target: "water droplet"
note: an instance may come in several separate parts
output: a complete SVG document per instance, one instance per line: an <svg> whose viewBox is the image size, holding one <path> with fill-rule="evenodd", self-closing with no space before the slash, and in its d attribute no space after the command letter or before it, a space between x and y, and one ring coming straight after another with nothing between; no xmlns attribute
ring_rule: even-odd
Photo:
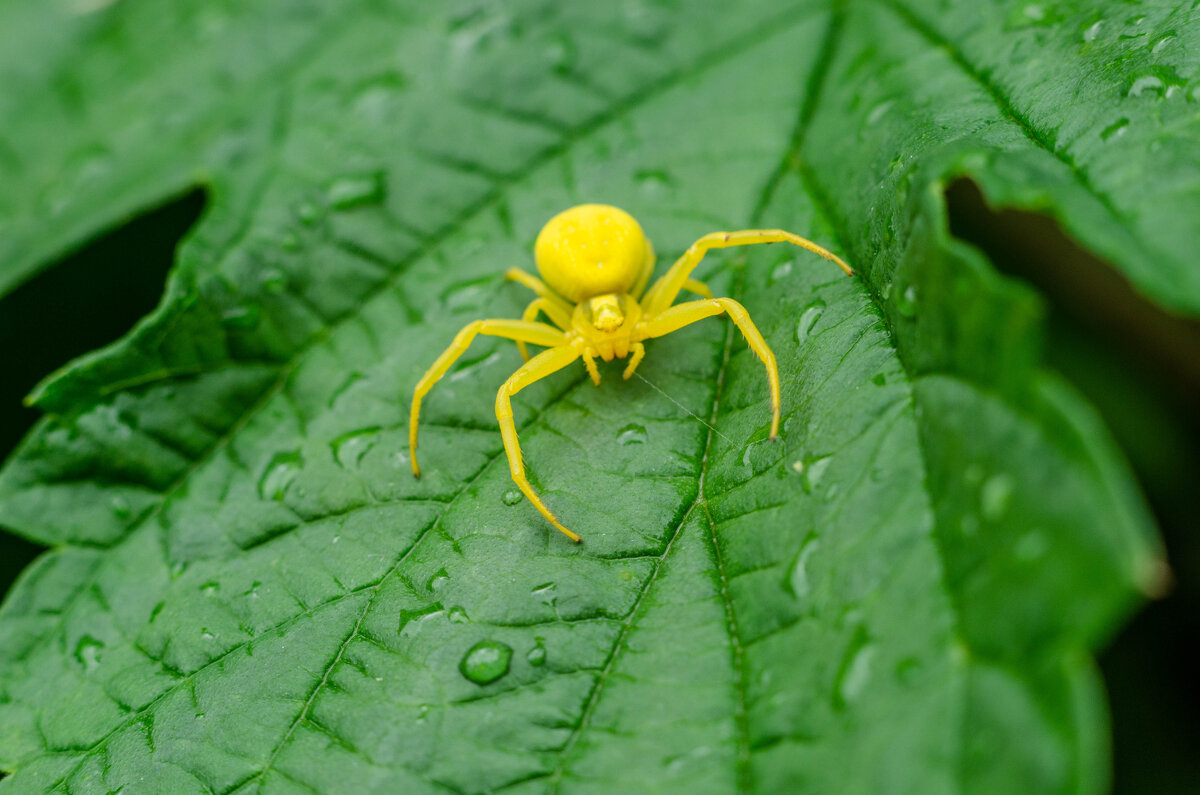
<svg viewBox="0 0 1200 795"><path fill-rule="evenodd" d="M208 581L201 586L200 590L202 594L207 597L214 597L219 591L219 583L215 581Z"/></svg>
<svg viewBox="0 0 1200 795"><path fill-rule="evenodd" d="M1151 67L1133 77L1126 91L1126 97L1132 98L1145 97L1152 97L1158 99L1168 98L1174 95L1184 83L1173 71L1163 67Z"/></svg>
<svg viewBox="0 0 1200 795"><path fill-rule="evenodd" d="M1137 97L1149 93L1160 97L1165 95L1166 85L1162 79L1153 75L1146 75L1134 79L1127 91L1127 96L1132 97Z"/></svg>
<svg viewBox="0 0 1200 795"><path fill-rule="evenodd" d="M578 57L578 49L571 38L565 34L559 34L551 43L547 50L548 58L555 74L564 75L572 73L575 69Z"/></svg>
<svg viewBox="0 0 1200 795"><path fill-rule="evenodd" d="M202 628L201 635L202 640L215 640L215 635L207 630L206 628Z"/></svg>
<svg viewBox="0 0 1200 795"><path fill-rule="evenodd" d="M124 496L114 496L111 501L110 504L114 514L118 519L126 519L131 516L132 510L129 502Z"/></svg>
<svg viewBox="0 0 1200 795"><path fill-rule="evenodd" d="M477 307L481 308L484 301L488 296L495 283L494 277L489 276L453 284L443 291L439 297L445 308L452 311L472 307Z"/></svg>
<svg viewBox="0 0 1200 795"><path fill-rule="evenodd" d="M221 323L228 328L239 329L252 329L258 326L260 318L260 311L258 307L253 305L243 305L228 309L222 313Z"/></svg>
<svg viewBox="0 0 1200 795"><path fill-rule="evenodd" d="M806 462L804 470L802 474L803 478L802 483L805 492L811 494L819 487L825 473L832 460L832 456L824 456L810 459Z"/></svg>
<svg viewBox="0 0 1200 795"><path fill-rule="evenodd" d="M556 604L557 598L555 594L556 584L552 582L539 585L531 589L531 595L537 600L544 604L552 607Z"/></svg>
<svg viewBox="0 0 1200 795"><path fill-rule="evenodd" d="M527 653L527 660L531 666L539 667L545 664L546 658L546 650L544 646L544 639L540 637L535 637L535 646Z"/></svg>
<svg viewBox="0 0 1200 795"><path fill-rule="evenodd" d="M646 444L648 437L646 429L642 426L635 423L631 423L621 428L618 432L617 440L621 445L626 446L636 444Z"/></svg>
<svg viewBox="0 0 1200 795"><path fill-rule="evenodd" d="M1115 137L1119 137L1125 134L1130 124L1129 118L1122 118L1107 127L1101 132L1101 140L1107 141Z"/></svg>
<svg viewBox="0 0 1200 795"><path fill-rule="evenodd" d="M811 537L803 543L794 563L787 585L792 594L799 600L807 597L811 589L807 568L809 560L819 547L819 542L815 537Z"/></svg>
<svg viewBox="0 0 1200 795"><path fill-rule="evenodd" d="M1158 39L1153 46L1151 50L1153 54L1158 54L1172 41L1176 38L1176 34L1174 31L1170 31Z"/></svg>
<svg viewBox="0 0 1200 795"><path fill-rule="evenodd" d="M426 585L426 589L431 592L441 590L449 581L449 575L444 567L433 574Z"/></svg>
<svg viewBox="0 0 1200 795"><path fill-rule="evenodd" d="M342 210L362 206L380 204L386 196L386 183L385 174L381 171L343 176L330 183L326 191L327 203L335 209Z"/></svg>
<svg viewBox="0 0 1200 795"><path fill-rule="evenodd" d="M449 609L447 616L448 621L453 624L462 624L469 623L470 619L465 609L459 606L456 606Z"/></svg>
<svg viewBox="0 0 1200 795"><path fill-rule="evenodd" d="M503 504L507 506L513 506L522 501L523 496L519 490L515 489L507 489L502 497Z"/></svg>
<svg viewBox="0 0 1200 795"><path fill-rule="evenodd" d="M867 116L866 123L868 126L873 125L879 121L888 111L894 103L894 100L887 100L875 106Z"/></svg>
<svg viewBox="0 0 1200 795"><path fill-rule="evenodd" d="M469 650L460 663L459 669L463 676L476 684L485 685L500 679L508 672L512 653L511 647L498 641L487 640L479 642Z"/></svg>
<svg viewBox="0 0 1200 795"><path fill-rule="evenodd" d="M806 307L802 312L797 323L796 332L797 343L804 344L822 315L826 307L826 302L822 299L817 299Z"/></svg>
<svg viewBox="0 0 1200 795"><path fill-rule="evenodd" d="M1082 37L1085 42L1091 42L1095 40L1099 34L1103 24L1103 20L1098 20L1083 30Z"/></svg>
<svg viewBox="0 0 1200 795"><path fill-rule="evenodd" d="M843 705L851 703L861 695L869 682L871 671L871 663L876 651L875 647L869 643L865 643L854 652L848 664L844 666L839 679L837 690L838 701Z"/></svg>
<svg viewBox="0 0 1200 795"><path fill-rule="evenodd" d="M304 460L299 450L277 453L271 460L259 481L259 493L262 499L269 499L279 501L284 500L287 490L295 480L304 466Z"/></svg>
<svg viewBox="0 0 1200 795"><path fill-rule="evenodd" d="M288 231L283 233L279 236L278 243L283 250L290 251L298 251L301 247L301 242L298 236L294 232Z"/></svg>
<svg viewBox="0 0 1200 795"><path fill-rule="evenodd" d="M770 271L769 282L773 284L781 280L790 274L793 268L793 261L789 259L777 265Z"/></svg>
<svg viewBox="0 0 1200 795"><path fill-rule="evenodd" d="M1047 552L1049 544L1044 534L1036 530L1031 530L1023 535L1017 542L1014 548L1014 553L1017 559L1022 561L1031 562L1041 559Z"/></svg>
<svg viewBox="0 0 1200 795"><path fill-rule="evenodd" d="M354 468L358 466L362 459L373 447L380 428L376 427L369 427L344 434L333 439L330 444L335 458L343 468Z"/></svg>
<svg viewBox="0 0 1200 795"><path fill-rule="evenodd" d="M1009 474L999 474L989 478L983 483L980 494L980 502L982 517L989 521L997 521L1006 513L1015 489L1015 479Z"/></svg>
<svg viewBox="0 0 1200 795"><path fill-rule="evenodd" d="M897 311L902 317L910 319L916 315L916 306L918 294L916 286L909 284L895 299L895 304Z"/></svg>
<svg viewBox="0 0 1200 795"><path fill-rule="evenodd" d="M805 466L803 460L797 460L791 463L792 470L797 473L803 473Z"/></svg>
<svg viewBox="0 0 1200 795"><path fill-rule="evenodd" d="M660 195L665 193L674 186L674 180L667 171L656 169L643 169L635 172L634 179L645 193L653 195Z"/></svg>
<svg viewBox="0 0 1200 795"><path fill-rule="evenodd" d="M261 581L254 580L251 585L250 588L243 592L243 596L256 599L259 598L258 590L262 585Z"/></svg>
<svg viewBox="0 0 1200 795"><path fill-rule="evenodd" d="M400 611L398 630L401 637L408 637L417 631L421 623L443 613L445 608L439 603L433 603L419 608Z"/></svg>
<svg viewBox="0 0 1200 795"><path fill-rule="evenodd" d="M887 382L886 376L883 372L875 375L872 379L872 383L878 386L885 386Z"/></svg>
<svg viewBox="0 0 1200 795"><path fill-rule="evenodd" d="M265 291L269 293L280 293L287 289L288 283L287 277L284 272L276 268L267 268L259 273L258 280L260 287Z"/></svg>
<svg viewBox="0 0 1200 795"><path fill-rule="evenodd" d="M295 212L298 219L306 226L315 226L321 219L324 211L317 204L307 201L299 204L296 208Z"/></svg>
<svg viewBox="0 0 1200 795"><path fill-rule="evenodd" d="M90 672L100 665L101 651L105 648L105 643L90 635L85 635L80 638L75 647L74 656L84 667L85 671Z"/></svg>
<svg viewBox="0 0 1200 795"><path fill-rule="evenodd" d="M397 103L401 101L400 97L409 82L404 75L399 73L392 73L374 79L362 84L357 93L352 99L351 112L370 122L372 127L386 123L390 111L397 107Z"/></svg>

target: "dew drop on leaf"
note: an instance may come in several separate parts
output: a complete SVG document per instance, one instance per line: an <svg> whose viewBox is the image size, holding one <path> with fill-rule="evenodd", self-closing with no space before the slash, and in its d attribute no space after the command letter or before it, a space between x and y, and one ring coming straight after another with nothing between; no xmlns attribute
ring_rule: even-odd
<svg viewBox="0 0 1200 795"><path fill-rule="evenodd" d="M910 319L916 316L917 293L917 289L915 285L908 285L900 294L895 297L895 305L898 312L902 317Z"/></svg>
<svg viewBox="0 0 1200 795"><path fill-rule="evenodd" d="M282 292L286 289L288 282L287 278L284 272L276 268L266 268L258 275L258 281L263 290L270 293L278 293Z"/></svg>
<svg viewBox="0 0 1200 795"><path fill-rule="evenodd" d="M203 584L200 589L202 595L209 597L213 597L219 592L219 583L212 581L208 581Z"/></svg>
<svg viewBox="0 0 1200 795"><path fill-rule="evenodd" d="M91 672L100 664L101 653L105 646L103 642L90 635L83 635L77 643L74 652L75 657L84 667L85 671Z"/></svg>
<svg viewBox="0 0 1200 795"><path fill-rule="evenodd" d="M774 266L769 275L769 284L774 284L780 281L789 275L793 268L793 263L791 258Z"/></svg>
<svg viewBox="0 0 1200 795"><path fill-rule="evenodd" d="M383 172L373 172L362 174L354 174L341 177L330 183L326 191L327 200L330 206L339 210L381 203L386 196L386 182Z"/></svg>
<svg viewBox="0 0 1200 795"><path fill-rule="evenodd" d="M304 464L304 460L299 450L277 453L271 460L259 481L259 493L262 498L279 501L283 500L289 487L296 479Z"/></svg>
<svg viewBox="0 0 1200 795"><path fill-rule="evenodd" d="M122 519L129 518L132 512L129 502L124 496L117 496L112 498L110 504L114 514L117 518Z"/></svg>
<svg viewBox="0 0 1200 795"><path fill-rule="evenodd" d="M1119 137L1125 134L1131 121L1127 118L1122 118L1107 127L1101 132L1101 140L1107 141L1115 137Z"/></svg>
<svg viewBox="0 0 1200 795"><path fill-rule="evenodd" d="M537 600L547 605L552 606L556 603L557 599L555 594L556 584L552 582L536 586L531 591L532 596Z"/></svg>
<svg viewBox="0 0 1200 795"><path fill-rule="evenodd" d="M837 691L837 701L843 705L854 702L862 694L870 679L872 659L876 651L874 645L868 643L863 645L855 651L839 677Z"/></svg>
<svg viewBox="0 0 1200 795"><path fill-rule="evenodd" d="M808 572L808 563L812 556L817 550L819 546L819 542L815 537L811 537L803 543L797 556L787 583L787 587L797 599L803 599L810 593L811 587Z"/></svg>
<svg viewBox="0 0 1200 795"><path fill-rule="evenodd" d="M448 621L453 624L462 624L469 623L470 619L464 608L460 606L456 606L449 609L447 616Z"/></svg>
<svg viewBox="0 0 1200 795"><path fill-rule="evenodd" d="M253 305L245 305L230 308L221 314L221 323L228 328L247 330L257 328L260 318L260 311L258 307Z"/></svg>
<svg viewBox="0 0 1200 795"><path fill-rule="evenodd" d="M832 460L832 456L824 456L812 459L806 462L802 474L802 484L805 492L810 494L819 487L823 478L825 472Z"/></svg>
<svg viewBox="0 0 1200 795"><path fill-rule="evenodd" d="M437 591L443 588L449 581L449 575L444 567L435 572L426 584L426 589L430 591Z"/></svg>
<svg viewBox="0 0 1200 795"><path fill-rule="evenodd" d="M527 653L527 660L531 666L539 667L545 664L546 658L546 651L543 638L535 638L535 646Z"/></svg>
<svg viewBox="0 0 1200 795"><path fill-rule="evenodd" d="M315 226L320 220L322 216L322 211L320 207L312 202L302 202L296 208L295 212L298 219L306 226Z"/></svg>
<svg viewBox="0 0 1200 795"><path fill-rule="evenodd" d="M343 468L356 468L366 454L374 445L374 438L380 429L376 427L372 427L349 432L337 437L330 442L335 458Z"/></svg>
<svg viewBox="0 0 1200 795"><path fill-rule="evenodd" d="M1007 474L999 474L989 478L983 483L980 493L980 506L983 517L989 521L999 520L1007 512L1015 487L1015 483L1013 477Z"/></svg>
<svg viewBox="0 0 1200 795"><path fill-rule="evenodd" d="M636 444L645 444L648 438L646 429L641 425L635 423L631 423L621 428L618 432L617 440L621 445L626 446Z"/></svg>
<svg viewBox="0 0 1200 795"><path fill-rule="evenodd" d="M410 637L422 622L438 615L445 611L443 605L439 603L433 603L416 609L401 610L398 625L398 632L403 637Z"/></svg>
<svg viewBox="0 0 1200 795"><path fill-rule="evenodd" d="M524 497L518 489L509 489L502 495L502 501L504 505L513 506L519 503Z"/></svg>
<svg viewBox="0 0 1200 795"><path fill-rule="evenodd" d="M501 642L489 640L479 642L468 651L460 663L459 668L463 676L476 684L485 685L500 679L508 672L512 654L512 648Z"/></svg>
<svg viewBox="0 0 1200 795"><path fill-rule="evenodd" d="M807 341L813 329L823 313L826 307L826 302L822 299L818 299L806 307L802 312L797 323L796 332L797 343L803 344Z"/></svg>
<svg viewBox="0 0 1200 795"><path fill-rule="evenodd" d="M643 192L655 196L664 194L673 186L674 181L667 171L657 169L645 169L636 171L633 178Z"/></svg>
<svg viewBox="0 0 1200 795"><path fill-rule="evenodd" d="M1023 535L1016 543L1014 547L1014 554L1020 560L1028 562L1036 561L1043 557L1048 550L1049 544L1044 534L1037 530L1031 530Z"/></svg>

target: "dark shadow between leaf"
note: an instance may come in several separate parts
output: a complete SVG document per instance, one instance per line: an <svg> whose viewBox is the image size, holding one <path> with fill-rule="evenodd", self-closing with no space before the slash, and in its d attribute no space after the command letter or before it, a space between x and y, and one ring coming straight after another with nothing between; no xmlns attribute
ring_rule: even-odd
<svg viewBox="0 0 1200 795"><path fill-rule="evenodd" d="M1114 740L1114 792L1185 792L1190 781L1200 780L1200 764L1193 752L1200 744L1200 688L1193 674L1200 666L1200 553L1200 518L1196 511L1196 484L1200 482L1200 352L1200 323L1167 313L1143 296L1115 269L1074 242L1051 217L1023 210L989 207L976 182L961 177L949 185L945 193L951 234L979 248L1002 273L1021 279L1040 291L1047 303L1046 364L1069 380L1099 411L1131 463L1160 525L1176 581L1167 596L1150 604L1126 626L1099 660L1109 691Z"/></svg>
<svg viewBox="0 0 1200 795"><path fill-rule="evenodd" d="M204 191L198 187L162 205L151 209L89 243L50 266L0 300L0 428L0 461L7 457L41 414L21 402L40 379L74 358L114 342L158 304L179 242L197 222L208 200ZM40 547L0 531L0 595L4 595L17 575L40 551Z"/></svg>

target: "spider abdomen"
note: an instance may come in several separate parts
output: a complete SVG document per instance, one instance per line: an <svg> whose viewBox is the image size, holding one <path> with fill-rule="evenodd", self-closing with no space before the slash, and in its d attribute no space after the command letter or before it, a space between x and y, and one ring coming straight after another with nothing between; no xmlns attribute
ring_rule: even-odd
<svg viewBox="0 0 1200 795"><path fill-rule="evenodd" d="M553 217L542 229L535 244L535 258L538 269L544 280L558 293L572 302L578 302L593 296L628 293L653 261L652 250L640 226L632 216L616 207L598 204L587 204L573 207Z"/></svg>

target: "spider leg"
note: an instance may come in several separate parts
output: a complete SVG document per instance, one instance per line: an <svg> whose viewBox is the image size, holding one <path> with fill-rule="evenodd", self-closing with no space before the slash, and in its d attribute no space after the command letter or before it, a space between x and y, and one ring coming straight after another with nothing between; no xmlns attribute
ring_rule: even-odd
<svg viewBox="0 0 1200 795"><path fill-rule="evenodd" d="M560 531L577 543L581 540L579 536L562 525L532 488L526 476L511 405L511 397L525 387L565 367L580 356L580 352L570 345L560 345L539 354L516 371L498 391L496 402L496 412L513 480L525 496L544 517Z"/></svg>
<svg viewBox="0 0 1200 795"><path fill-rule="evenodd" d="M740 303L728 298L718 298L710 300L694 301L674 306L646 321L643 330L645 338L660 337L705 318L727 313L742 333L750 347L766 367L772 415L770 434L772 441L777 437L780 413L780 387L775 357L746 310Z"/></svg>
<svg viewBox="0 0 1200 795"><path fill-rule="evenodd" d="M476 335L482 334L529 342L551 348L565 344L566 337L562 332L546 324L504 319L476 320L466 326L458 333L449 347L436 359L434 363L418 382L415 388L410 412L409 435L410 456L414 476L419 477L420 471L416 454L418 431L418 420L422 398L439 381L458 358L465 352Z"/></svg>
<svg viewBox="0 0 1200 795"><path fill-rule="evenodd" d="M569 318L574 307L541 280L516 267L511 267L504 273L507 280L518 282L549 302L554 304Z"/></svg>
<svg viewBox="0 0 1200 795"><path fill-rule="evenodd" d="M623 378L626 380L630 379L643 358L645 353L644 346L639 342L631 343L632 354L629 362L623 374Z"/></svg>
<svg viewBox="0 0 1200 795"><path fill-rule="evenodd" d="M854 275L854 271L845 262L829 251L799 236L783 230L743 230L732 232L717 232L706 235L697 240L648 291L641 300L641 304L647 315L658 315L673 303L681 289L686 287L691 273L710 249L778 242L789 242L823 257L837 264L849 275Z"/></svg>
<svg viewBox="0 0 1200 795"><path fill-rule="evenodd" d="M639 298L646 287L653 273L656 257L653 247L648 238L646 241L646 255L640 274L629 292L635 299Z"/></svg>
<svg viewBox="0 0 1200 795"><path fill-rule="evenodd" d="M594 357L586 352L581 354L588 372L595 386L599 386L601 383L601 377L595 362Z"/></svg>
<svg viewBox="0 0 1200 795"><path fill-rule="evenodd" d="M682 289L686 290L710 300L714 298L712 291L705 283L691 279L687 279L683 284Z"/></svg>
<svg viewBox="0 0 1200 795"><path fill-rule="evenodd" d="M571 329L570 314L563 313L557 305L547 299L539 297L534 299L525 309L521 320L527 322L535 321L539 312L545 313L554 324L565 331ZM517 346L524 361L530 360L525 340L517 340Z"/></svg>

